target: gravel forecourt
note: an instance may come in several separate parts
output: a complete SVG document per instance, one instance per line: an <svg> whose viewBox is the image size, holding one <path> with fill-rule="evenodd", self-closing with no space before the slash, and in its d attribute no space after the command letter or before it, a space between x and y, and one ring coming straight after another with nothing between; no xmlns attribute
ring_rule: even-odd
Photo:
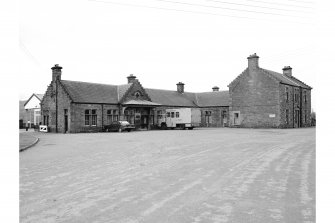
<svg viewBox="0 0 335 223"><path fill-rule="evenodd" d="M289 129L268 129L202 128L204 129L184 130L146 131L115 133L93 133L71 134L34 133L40 138L39 143L20 154L20 222L85 222L89 223L100 222L127 222L131 223L144 222L156 223L165 222L234 222L249 223L262 222L266 223L277 222L315 222L315 128Z"/></svg>

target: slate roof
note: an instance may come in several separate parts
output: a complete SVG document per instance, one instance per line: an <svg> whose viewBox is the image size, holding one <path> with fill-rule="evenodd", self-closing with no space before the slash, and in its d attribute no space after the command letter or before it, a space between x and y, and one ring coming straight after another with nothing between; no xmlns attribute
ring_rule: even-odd
<svg viewBox="0 0 335 223"><path fill-rule="evenodd" d="M262 68L259 68L259 70L260 70L274 78L276 80L284 84L286 84L304 88L311 89L313 89L312 88L303 82L293 76L290 77L281 73ZM229 87L230 87L235 83L237 83L239 79L249 71L247 67L243 72L232 81L228 86Z"/></svg>
<svg viewBox="0 0 335 223"><path fill-rule="evenodd" d="M227 91L208 92L198 93L185 92L181 94L176 91L168 90L155 89L151 89L145 88L146 91L149 95L153 102L159 103L163 105L177 106L190 107L198 106L199 107L222 106L229 106L229 92Z"/></svg>
<svg viewBox="0 0 335 223"><path fill-rule="evenodd" d="M152 102L146 101L134 100L123 103L136 105L134 104L142 103L142 105L159 105L172 106L191 107L228 106L229 104L229 95L228 91L209 92L197 93L185 92L181 94L176 91L171 90L153 89L145 88L145 90ZM118 85L112 85L65 80L61 80L61 83L73 101L81 103L96 103L117 104L122 98L132 84Z"/></svg>
<svg viewBox="0 0 335 223"><path fill-rule="evenodd" d="M124 95L130 87L132 84L125 84L123 85L118 85L118 101L121 100Z"/></svg>
<svg viewBox="0 0 335 223"><path fill-rule="evenodd" d="M229 106L229 91L213 91L215 92L210 92L196 93L197 101L198 106L202 107L219 106Z"/></svg>
<svg viewBox="0 0 335 223"><path fill-rule="evenodd" d="M104 103L117 104L118 102L118 86L116 85L112 85L93 83L75 81L61 80L61 84L63 85L73 101L75 102L88 103Z"/></svg>
<svg viewBox="0 0 335 223"><path fill-rule="evenodd" d="M311 87L307 85L303 82L296 78L292 76L290 77L281 73L276 72L269 70L261 68L260 69L273 77L282 83L299 87L311 89Z"/></svg>
<svg viewBox="0 0 335 223"><path fill-rule="evenodd" d="M183 94L179 93L176 91L169 90L153 89L145 88L145 90L153 102L168 106L175 106L192 107L196 106L196 102L195 104L196 99L194 93L184 92Z"/></svg>

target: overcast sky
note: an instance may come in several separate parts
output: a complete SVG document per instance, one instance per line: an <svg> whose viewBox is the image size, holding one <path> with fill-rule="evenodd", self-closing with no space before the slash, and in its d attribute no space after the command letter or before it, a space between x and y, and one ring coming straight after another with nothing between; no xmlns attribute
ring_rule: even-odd
<svg viewBox="0 0 335 223"><path fill-rule="evenodd" d="M185 82L185 91L196 92L212 91L212 87L216 85L222 90L228 90L227 85L247 67L247 58L250 54L258 53L261 67L282 73L282 68L288 65L293 68L293 75L313 87L313 93L317 90L314 85L316 77L314 63L315 45L315 4L310 0L180 0L112 0L94 1L82 0L66 1L31 0L20 2L20 100L26 99L33 93L44 93L51 80L51 68L55 63L63 67L62 79L111 84L125 84L127 75L135 74L144 87L175 90L177 81ZM314 108L315 99L313 95L312 99Z"/></svg>

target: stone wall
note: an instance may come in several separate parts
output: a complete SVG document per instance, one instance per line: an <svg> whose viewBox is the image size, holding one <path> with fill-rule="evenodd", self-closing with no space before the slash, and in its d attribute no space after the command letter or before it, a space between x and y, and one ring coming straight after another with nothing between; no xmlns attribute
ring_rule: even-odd
<svg viewBox="0 0 335 223"><path fill-rule="evenodd" d="M68 109L68 117L70 121L71 119L71 112L70 105L71 101L68 95L65 91L61 84L57 81L52 81L48 87L44 97L41 103L41 121L43 125L47 123L44 123L44 116L49 116L49 123L48 127L51 132L56 132L56 123L58 132L64 132L64 109ZM69 121L68 126L70 132L71 129L71 124ZM56 111L56 100L58 101L57 105L57 112ZM56 119L56 114L57 114L57 118Z"/></svg>
<svg viewBox="0 0 335 223"><path fill-rule="evenodd" d="M235 127L260 128L275 128L280 126L280 116L279 93L279 83L263 72L260 69L256 68L253 70L248 70L244 75L240 76L238 81L229 87L229 91L231 99L230 116L230 126Z"/></svg>

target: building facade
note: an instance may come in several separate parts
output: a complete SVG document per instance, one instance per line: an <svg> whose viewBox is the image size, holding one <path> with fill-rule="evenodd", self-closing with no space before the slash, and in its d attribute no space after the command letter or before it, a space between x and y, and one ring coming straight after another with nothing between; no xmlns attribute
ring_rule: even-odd
<svg viewBox="0 0 335 223"><path fill-rule="evenodd" d="M20 108L19 106L20 111L19 124L20 128L24 128L28 125L29 128L36 126L41 122L40 115L41 108L40 105L42 99L44 95L43 94L39 94L33 93L29 98L28 100L24 101L20 101Z"/></svg>
<svg viewBox="0 0 335 223"><path fill-rule="evenodd" d="M236 78L228 85L230 97L230 126L243 127L249 127L253 128L258 127L285 128L290 128L307 127L311 125L311 87L296 78L292 74L292 68L288 66L283 68L283 73L279 73L265 69L259 67L259 57L255 54L248 57L248 67Z"/></svg>
<svg viewBox="0 0 335 223"><path fill-rule="evenodd" d="M311 98L311 88L291 75L291 67L285 67L282 74L260 68L258 64L258 56L255 54L248 57L248 67L232 82L228 86L230 91L219 91L218 87L213 87L211 92L195 93L184 91L185 83L178 82L176 91L157 89L144 88L137 78L133 75L128 76L127 84L121 85L109 85L66 80L62 79L62 67L55 65L52 69L52 79L41 102L41 118L42 124L47 125L52 132L68 132L72 133L83 132L94 132L101 131L104 125L108 125L113 121L126 120L137 127L149 129L158 128L160 118L165 115L166 109L175 108L190 108L199 110L200 127L260 127L283 128L305 127L310 126Z"/></svg>

